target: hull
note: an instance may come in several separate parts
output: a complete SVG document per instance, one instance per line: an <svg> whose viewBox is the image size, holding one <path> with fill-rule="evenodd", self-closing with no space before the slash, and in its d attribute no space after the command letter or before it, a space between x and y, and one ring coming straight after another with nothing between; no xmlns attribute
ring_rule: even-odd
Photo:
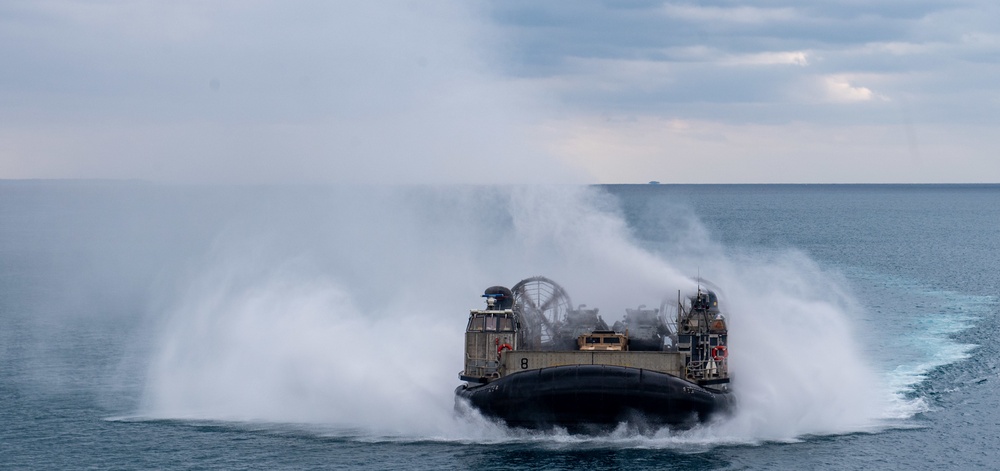
<svg viewBox="0 0 1000 471"><path fill-rule="evenodd" d="M613 426L625 422L656 426L690 426L730 407L731 397L728 393L710 390L668 374L636 368L606 365L567 365L513 373L486 384L460 386L456 391L457 396L467 400L484 415L500 419L510 426L532 428L564 427L573 430L592 427Z"/></svg>

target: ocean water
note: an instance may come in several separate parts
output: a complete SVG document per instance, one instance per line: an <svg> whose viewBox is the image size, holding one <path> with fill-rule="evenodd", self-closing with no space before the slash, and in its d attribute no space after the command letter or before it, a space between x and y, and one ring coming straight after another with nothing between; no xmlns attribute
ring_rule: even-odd
<svg viewBox="0 0 1000 471"><path fill-rule="evenodd" d="M587 187L441 187L193 186L101 181L0 181L0 469L476 469L995 469L1000 466L1000 386L997 374L1000 336L1000 185L634 185ZM657 305L700 280L719 289L730 324L730 359L740 406L734 414L691 430L642 433L623 427L600 437L507 429L454 406L465 318L484 288L542 274L562 283L575 303L599 308L607 321L640 304Z"/></svg>

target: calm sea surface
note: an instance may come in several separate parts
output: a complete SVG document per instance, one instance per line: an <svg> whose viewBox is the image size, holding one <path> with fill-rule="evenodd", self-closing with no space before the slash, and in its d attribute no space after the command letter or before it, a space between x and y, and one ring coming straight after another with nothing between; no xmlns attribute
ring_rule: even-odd
<svg viewBox="0 0 1000 471"><path fill-rule="evenodd" d="M997 469L1000 465L1000 322L1000 185L632 185L550 190L539 196L527 188L368 188L167 186L141 183L0 181L0 469L602 469ZM508 430L477 418L456 418L450 406L461 363L461 336L467 309L478 308L481 288L539 274L572 279L574 270L598 279L619 259L641 270L668 267L713 281L731 294L734 344L739 323L802 325L788 341L795 366L767 388L748 380L742 405L768 404L768 395L794 389L796 406L742 411L741 419L692 431L665 431L649 436L622 429L602 438ZM746 300L769 289L788 294L757 313ZM869 396L880 396L872 411L858 412ZM566 283L576 303L588 296ZM614 309L601 306L607 320Z"/></svg>

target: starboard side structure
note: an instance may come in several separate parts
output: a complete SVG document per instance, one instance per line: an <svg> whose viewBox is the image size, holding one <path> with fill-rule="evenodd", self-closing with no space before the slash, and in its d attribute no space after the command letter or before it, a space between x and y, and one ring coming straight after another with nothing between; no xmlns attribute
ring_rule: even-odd
<svg viewBox="0 0 1000 471"><path fill-rule="evenodd" d="M731 409L733 401L729 388L728 349L728 330L725 317L719 309L717 293L699 286L697 292L684 298L678 291L675 315L670 319L665 313L673 302L664 300L659 309L645 308L627 309L623 319L609 327L595 309L582 305L574 307L566 291L551 279L539 276L524 279L511 288L496 285L485 290L486 309L471 310L466 330L464 369L458 375L464 383L456 389L457 399L467 401L483 415L501 420L509 426L532 428L564 427L572 431L598 430L625 422L643 425L687 427Z"/></svg>

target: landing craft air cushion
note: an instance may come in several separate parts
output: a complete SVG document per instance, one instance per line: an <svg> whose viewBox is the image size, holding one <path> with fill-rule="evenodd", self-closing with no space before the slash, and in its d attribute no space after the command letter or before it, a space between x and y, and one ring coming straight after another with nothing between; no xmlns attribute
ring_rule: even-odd
<svg viewBox="0 0 1000 471"><path fill-rule="evenodd" d="M458 375L465 383L456 389L457 397L468 402L481 413L515 427L536 428L562 427L572 430L590 430L627 422L655 426L690 426L731 408L732 400L729 390L727 323L719 309L717 293L699 287L696 294L683 299L678 292L676 318L669 324L664 313L669 303L664 302L659 309L627 309L624 318L609 328L595 309L578 306L575 310L563 287L544 277L533 277L521 281L509 289L498 285L485 290L486 310L471 310L466 331L464 370Z"/></svg>

